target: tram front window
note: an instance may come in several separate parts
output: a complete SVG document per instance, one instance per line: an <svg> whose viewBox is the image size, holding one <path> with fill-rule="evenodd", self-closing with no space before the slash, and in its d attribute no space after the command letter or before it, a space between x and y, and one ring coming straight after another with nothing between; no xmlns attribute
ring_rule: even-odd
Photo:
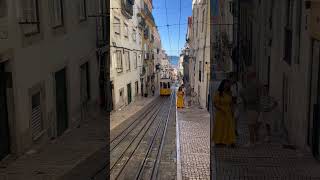
<svg viewBox="0 0 320 180"><path fill-rule="evenodd" d="M167 84L165 83L163 83L163 88L166 89L167 88Z"/></svg>

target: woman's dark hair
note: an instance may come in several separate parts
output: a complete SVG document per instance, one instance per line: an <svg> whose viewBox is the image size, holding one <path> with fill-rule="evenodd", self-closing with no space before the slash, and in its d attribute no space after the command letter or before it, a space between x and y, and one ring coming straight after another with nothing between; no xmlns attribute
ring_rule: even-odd
<svg viewBox="0 0 320 180"><path fill-rule="evenodd" d="M225 79L223 80L222 81L219 86L218 89L220 97L221 96L223 96L223 93L225 89L225 85L228 81L229 83L229 80Z"/></svg>

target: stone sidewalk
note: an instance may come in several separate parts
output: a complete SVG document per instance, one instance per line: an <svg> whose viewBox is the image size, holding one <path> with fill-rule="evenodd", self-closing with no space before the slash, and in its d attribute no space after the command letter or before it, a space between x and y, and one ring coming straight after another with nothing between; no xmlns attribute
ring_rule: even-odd
<svg viewBox="0 0 320 180"><path fill-rule="evenodd" d="M206 179L210 179L210 142L209 138L210 130L209 117L209 113L203 109L199 109L197 105L190 106L192 107L177 110L177 119L179 123L180 149L181 157L182 178L185 179L195 180Z"/></svg>
<svg viewBox="0 0 320 180"><path fill-rule="evenodd" d="M111 113L110 120L110 129L112 130L130 117L139 111L144 107L149 104L158 97L160 96L156 95L155 96L151 96L145 97L140 96L136 97L136 100L130 104L118 110Z"/></svg>
<svg viewBox="0 0 320 180"><path fill-rule="evenodd" d="M320 179L320 163L315 160L310 153L292 149L284 148L282 143L285 143L285 138L283 138L276 133L274 133L270 143L262 142L252 147L243 147L249 140L248 126L243 112L238 125L239 136L237 139L237 147L233 149L224 147L214 147L212 142L212 179L217 180L222 180L226 179L231 180L287 180L311 180ZM263 126L262 127L260 133L262 141L265 132Z"/></svg>
<svg viewBox="0 0 320 180"><path fill-rule="evenodd" d="M32 154L25 154L10 163L5 167L0 167L0 180L38 180L87 179L106 163L107 159L106 152L107 139L106 135L107 131L107 122L106 113L104 112L97 111L98 108L94 107L87 117L85 121L82 122L81 127L72 129L67 131L60 137L55 140L51 141L43 147L42 147ZM79 169L78 166L87 165L85 171ZM96 159L95 161L91 161L92 157Z"/></svg>

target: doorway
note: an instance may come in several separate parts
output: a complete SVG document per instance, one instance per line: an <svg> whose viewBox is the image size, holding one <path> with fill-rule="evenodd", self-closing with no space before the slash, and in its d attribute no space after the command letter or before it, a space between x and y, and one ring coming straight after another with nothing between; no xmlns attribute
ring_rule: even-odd
<svg viewBox="0 0 320 180"><path fill-rule="evenodd" d="M139 90L138 81L136 81L135 84L135 92L136 90L135 94L136 98L139 94Z"/></svg>
<svg viewBox="0 0 320 180"><path fill-rule="evenodd" d="M284 72L283 76L282 93L282 113L283 111L282 116L283 114L282 119L283 123L284 122L286 136L287 134L288 136L287 132L288 134L288 125L289 127L288 121L289 123L288 118L288 105L289 97L289 93L288 78L286 74Z"/></svg>
<svg viewBox="0 0 320 180"><path fill-rule="evenodd" d="M141 84L140 82L141 86L141 96L144 96L144 82L143 84L144 79L142 77L141 79Z"/></svg>
<svg viewBox="0 0 320 180"><path fill-rule="evenodd" d="M319 112L320 108L320 72L319 74L320 64L319 62L320 58L320 41L314 40L313 39L312 46L312 57L310 65L310 77L309 81L310 85L309 94L310 92L309 101L309 115L308 136L308 144L311 145L313 154L315 158L320 159L320 131L319 133L320 128L320 124L319 120L320 116Z"/></svg>
<svg viewBox="0 0 320 180"><path fill-rule="evenodd" d="M63 69L55 73L56 97L56 105L57 125L57 135L60 136L61 136L68 127L68 105L67 100L66 73L66 69Z"/></svg>
<svg viewBox="0 0 320 180"><path fill-rule="evenodd" d="M127 84L127 91L128 103L129 105L132 101L132 96L131 83Z"/></svg>
<svg viewBox="0 0 320 180"><path fill-rule="evenodd" d="M5 65L4 63L0 63L0 143L0 160L1 160L7 156L10 152L10 137L9 128L8 115L7 96L7 85L8 75L5 71Z"/></svg>
<svg viewBox="0 0 320 180"><path fill-rule="evenodd" d="M109 82L111 83L111 100L112 98L111 105L111 111L115 110L114 109L114 96L115 98L114 91L114 85L113 81Z"/></svg>
<svg viewBox="0 0 320 180"><path fill-rule="evenodd" d="M90 98L90 82L89 69L89 65L87 61L85 64L81 65L80 70L81 74L80 72L80 91L81 103L87 103L87 102Z"/></svg>

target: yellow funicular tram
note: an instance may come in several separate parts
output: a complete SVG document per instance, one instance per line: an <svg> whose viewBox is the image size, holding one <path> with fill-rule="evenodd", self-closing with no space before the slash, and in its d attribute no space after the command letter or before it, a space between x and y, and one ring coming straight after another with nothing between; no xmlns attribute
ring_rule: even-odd
<svg viewBox="0 0 320 180"><path fill-rule="evenodd" d="M160 79L160 95L163 96L170 96L171 94L171 79L167 78L164 78Z"/></svg>

